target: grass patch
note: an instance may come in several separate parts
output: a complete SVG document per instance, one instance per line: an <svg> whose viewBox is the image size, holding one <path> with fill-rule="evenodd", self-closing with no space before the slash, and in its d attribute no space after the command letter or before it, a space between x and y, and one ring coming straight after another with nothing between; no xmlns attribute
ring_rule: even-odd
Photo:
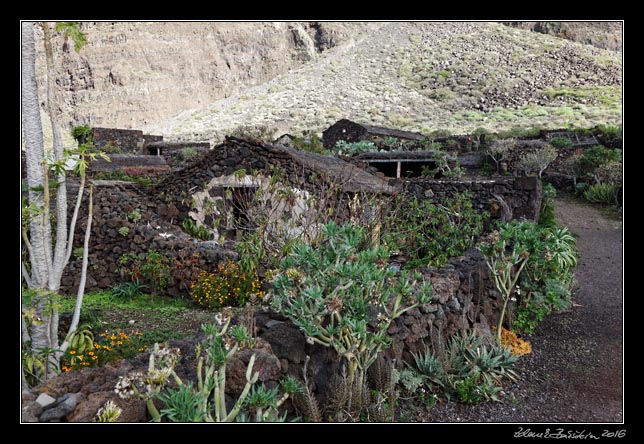
<svg viewBox="0 0 644 444"><path fill-rule="evenodd" d="M606 106L613 106L617 104L621 106L622 96L621 87L613 85L614 86L584 86L576 88L550 88L543 90L544 95L552 99L560 97L577 101L583 100L596 102Z"/></svg>
<svg viewBox="0 0 644 444"><path fill-rule="evenodd" d="M142 338L145 344L149 345L155 342L163 342L174 337L178 339L193 336L198 330L201 323L210 321L213 315L194 307L186 300L172 298L158 297L152 299L146 294L140 294L130 298L117 297L109 291L86 293L81 311L81 324L89 325L93 332L133 329L137 329L143 334ZM63 296L60 302L60 314L72 314L76 298L72 296Z"/></svg>

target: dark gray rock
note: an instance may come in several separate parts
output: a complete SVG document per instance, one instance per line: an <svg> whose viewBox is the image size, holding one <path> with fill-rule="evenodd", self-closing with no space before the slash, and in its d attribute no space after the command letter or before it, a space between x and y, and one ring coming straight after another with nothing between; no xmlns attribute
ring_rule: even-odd
<svg viewBox="0 0 644 444"><path fill-rule="evenodd" d="M64 395L56 401L55 406L44 410L39 418L39 422L59 422L64 417L75 409L77 404L81 399L82 394L78 393L73 394L68 394Z"/></svg>
<svg viewBox="0 0 644 444"><path fill-rule="evenodd" d="M284 358L295 364L303 363L306 357L305 352L305 345L306 341L304 336L299 329L290 323L272 320L266 323L267 329L261 335L262 339L266 340L271 346L273 351L278 358Z"/></svg>

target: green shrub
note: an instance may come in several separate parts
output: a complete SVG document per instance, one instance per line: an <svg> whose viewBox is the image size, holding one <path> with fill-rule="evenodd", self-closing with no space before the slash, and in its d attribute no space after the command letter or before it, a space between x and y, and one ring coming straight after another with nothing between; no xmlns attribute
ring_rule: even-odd
<svg viewBox="0 0 644 444"><path fill-rule="evenodd" d="M257 140L265 142L269 142L273 140L273 137L276 132L276 129L265 125L242 125L232 130L230 135L238 138L245 139Z"/></svg>
<svg viewBox="0 0 644 444"><path fill-rule="evenodd" d="M567 286L555 280L546 280L544 289L532 291L530 298L526 299L522 304L518 306L513 323L513 328L524 333L534 333L536 326L545 319L545 317L553 312L559 312L567 310L572 304L571 298L572 296L571 292Z"/></svg>
<svg viewBox="0 0 644 444"><path fill-rule="evenodd" d="M128 213L127 216L128 219L136 223L137 222L140 220L141 220L142 216L140 212L136 210L133 211Z"/></svg>
<svg viewBox="0 0 644 444"><path fill-rule="evenodd" d="M382 234L383 242L397 252L409 256L410 260L407 264L409 268L426 265L443 266L449 258L461 255L464 251L472 246L477 238L482 234L487 213L478 213L473 207L469 194L465 193L460 193L449 199L445 199L439 204L435 204L426 199L420 200L406 195L398 197L397 208L385 221Z"/></svg>
<svg viewBox="0 0 644 444"><path fill-rule="evenodd" d="M551 312L561 310L568 306L571 288L574 284L573 268L577 265L578 255L575 238L568 229L555 226L541 226L526 222L513 221L502 225L498 234L508 245L512 245L514 250L524 252L528 258L523 271L518 280L516 291L514 285L510 289L515 296L515 318L511 323L513 327L520 331L529 332Z"/></svg>
<svg viewBox="0 0 644 444"><path fill-rule="evenodd" d="M565 137L555 137L550 140L550 144L554 147L558 149L563 149L568 148L572 146L572 142L569 138Z"/></svg>
<svg viewBox="0 0 644 444"><path fill-rule="evenodd" d="M383 246L369 247L370 237L363 228L348 224L341 227L331 222L323 226L320 240L314 245L299 243L294 246L290 255L282 261L279 273L273 281L274 294L271 303L273 309L289 318L305 335L308 343L330 347L346 360L347 372L348 399L343 401L341 408L351 413L355 403L359 403L365 393L366 372L378 357L379 353L391 343L387 331L392 322L408 310L431 301L431 287L427 284L420 284L421 275L410 276L407 271L397 272L386 265L390 254Z"/></svg>
<svg viewBox="0 0 644 444"><path fill-rule="evenodd" d="M309 137L308 140L303 137L296 137L293 139L293 143L296 149L300 150L319 154L328 155L329 151L325 149L320 138L316 133L312 133Z"/></svg>
<svg viewBox="0 0 644 444"><path fill-rule="evenodd" d="M213 235L204 225L199 225L193 221L190 217L183 219L182 226L187 233L196 238L205 241L213 239Z"/></svg>
<svg viewBox="0 0 644 444"><path fill-rule="evenodd" d="M193 299L199 306L209 310L213 310L228 306L236 306L243 307L252 298L261 300L265 294L261 289L261 284L256 273L247 273L241 270L236 263L229 261L218 266L216 273L210 273L203 271L199 274L198 279L191 284L190 294Z"/></svg>
<svg viewBox="0 0 644 444"><path fill-rule="evenodd" d="M586 182L578 182L575 187L575 191L577 195L583 195L590 185Z"/></svg>
<svg viewBox="0 0 644 444"><path fill-rule="evenodd" d="M185 147L181 149L180 154L181 159L185 161L192 159L198 155L198 154L197 150L193 147Z"/></svg>
<svg viewBox="0 0 644 444"><path fill-rule="evenodd" d="M518 168L526 175L537 175L540 179L543 173L551 163L557 158L558 154L557 150L551 145L548 144L536 150L525 153L521 158L518 164Z"/></svg>
<svg viewBox="0 0 644 444"><path fill-rule="evenodd" d="M137 280L132 281L119 283L114 286L111 291L114 296L122 298L132 298L137 295L143 293L143 290L148 287Z"/></svg>
<svg viewBox="0 0 644 444"><path fill-rule="evenodd" d="M492 400L499 401L500 387L504 380L516 381L518 376L512 368L515 362L519 359L519 355L513 355L510 350L500 345L488 345L471 329L470 331L461 331L451 337L441 357L429 351L417 355L413 354L415 366L409 368L414 370L422 379L422 387L431 393L444 395L449 399L458 399L464 403L476 403L486 400Z"/></svg>
<svg viewBox="0 0 644 444"><path fill-rule="evenodd" d="M120 330L112 332L104 331L95 336L87 330L80 329L80 331L92 336L92 340L85 343L90 347L80 347L72 343L61 359L61 368L63 372L77 370L86 367L96 367L125 358L132 358L143 351L145 348L145 344L142 339L142 333L136 330L128 332Z"/></svg>
<svg viewBox="0 0 644 444"><path fill-rule="evenodd" d="M84 143L93 142L93 135L92 128L87 125L78 125L73 128L71 132L72 137L80 143Z"/></svg>
<svg viewBox="0 0 644 444"><path fill-rule="evenodd" d="M595 131L603 135L608 138L612 138L619 137L621 138L622 132L622 128L619 126L617 126L600 124L595 126Z"/></svg>
<svg viewBox="0 0 644 444"><path fill-rule="evenodd" d="M137 183L143 186L151 186L154 182L151 177L141 176L134 176L127 174L124 170L116 169L118 170L105 171L97 172L94 176L95 179L104 180L117 180Z"/></svg>
<svg viewBox="0 0 644 444"><path fill-rule="evenodd" d="M494 161L496 168L496 173L499 174L500 172L500 163L509 155L516 145L516 139L512 138L506 138L504 139L498 139L493 141L487 148L485 153Z"/></svg>
<svg viewBox="0 0 644 444"><path fill-rule="evenodd" d="M621 151L617 149L607 148L602 145L597 145L585 150L581 157L580 161L587 174L594 172L594 170L602 165L611 161L621 161Z"/></svg>
<svg viewBox="0 0 644 444"><path fill-rule="evenodd" d="M509 138L524 139L538 138L541 134L541 129L536 127L530 128L512 127L511 129L498 132L498 138L501 139Z"/></svg>
<svg viewBox="0 0 644 444"><path fill-rule="evenodd" d="M378 151L378 149L374 143L369 141L349 142L338 140L335 146L337 154L347 156L352 156L360 153L367 152L371 152Z"/></svg>
<svg viewBox="0 0 644 444"><path fill-rule="evenodd" d="M542 199L538 224L545 227L552 227L556 226L556 220L554 199L557 194L556 188L551 184L547 183L543 185Z"/></svg>
<svg viewBox="0 0 644 444"><path fill-rule="evenodd" d="M600 183L596 184L590 185L586 191L584 191L584 198L590 202L595 203L609 205L614 202L614 188L611 184L605 183Z"/></svg>
<svg viewBox="0 0 644 444"><path fill-rule="evenodd" d="M143 281L151 290L151 296L159 295L172 281L170 263L170 259L165 255L154 250L149 250L147 253L138 255L136 254L126 254L121 256L119 260L120 270L123 275L129 277L132 282Z"/></svg>

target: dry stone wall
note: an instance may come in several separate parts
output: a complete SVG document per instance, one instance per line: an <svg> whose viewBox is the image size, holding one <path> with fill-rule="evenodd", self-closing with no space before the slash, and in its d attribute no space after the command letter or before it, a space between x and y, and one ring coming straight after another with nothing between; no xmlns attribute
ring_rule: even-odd
<svg viewBox="0 0 644 444"><path fill-rule="evenodd" d="M200 270L213 271L218 264L227 259L236 259L236 253L212 242L200 242L188 235L178 226L177 209L171 204L158 200L128 182L106 181L94 181L94 208L89 251L89 261L86 291L91 291L112 288L116 283L128 280L119 270L121 256L128 254L140 255L155 250L169 257L172 280L166 291L170 296L186 296L190 282L196 278ZM62 278L61 292L74 294L79 284L81 260L74 254ZM83 233L87 224L87 192L85 196L77 224L77 233ZM76 234L74 248L81 248L83 236ZM68 191L71 195L75 195L77 187L70 183Z"/></svg>
<svg viewBox="0 0 644 444"><path fill-rule="evenodd" d="M420 178L402 180L396 179L391 183L401 183L405 190L412 195L420 199L428 199L434 202L439 202L446 198L453 197L456 193L469 192L474 207L481 212L488 211L495 217L497 212L494 195L501 196L512 210L513 219L524 219L534 221L538 219L542 196L542 188L539 179L535 177L503 177L491 179L469 179L435 180Z"/></svg>

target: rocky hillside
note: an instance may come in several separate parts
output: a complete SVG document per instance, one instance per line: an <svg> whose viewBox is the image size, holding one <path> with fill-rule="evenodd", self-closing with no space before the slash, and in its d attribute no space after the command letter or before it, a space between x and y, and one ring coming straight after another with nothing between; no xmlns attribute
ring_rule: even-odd
<svg viewBox="0 0 644 444"><path fill-rule="evenodd" d="M249 87L262 84L281 74L317 58L319 54L379 24L347 23L323 23L257 22L231 23L141 22L84 22L81 26L87 37L88 44L78 54L68 47L61 36L56 36L54 43L57 64L60 68L56 80L64 121L71 126L82 123L100 126L134 128L173 116L184 110L204 106L216 100L237 94ZM42 42L37 42L40 87L44 85L44 59ZM42 30L36 38L42 40Z"/></svg>
<svg viewBox="0 0 644 444"><path fill-rule="evenodd" d="M622 51L623 24L619 22L556 22L505 22L507 25L555 36L582 43L589 44L600 48L618 51Z"/></svg>
<svg viewBox="0 0 644 444"><path fill-rule="evenodd" d="M427 133L440 128L461 134L480 127L492 130L506 129L514 126L527 127L591 126L600 123L621 124L622 78L621 53L578 43L497 23L439 22L395 22L365 29L352 40L326 51L317 59L267 82L198 109L185 112L171 119L147 125L145 131L163 134L169 139L217 141L239 125L259 125L273 128L276 135L285 132L297 133L309 129L319 132L341 117L368 123Z"/></svg>

